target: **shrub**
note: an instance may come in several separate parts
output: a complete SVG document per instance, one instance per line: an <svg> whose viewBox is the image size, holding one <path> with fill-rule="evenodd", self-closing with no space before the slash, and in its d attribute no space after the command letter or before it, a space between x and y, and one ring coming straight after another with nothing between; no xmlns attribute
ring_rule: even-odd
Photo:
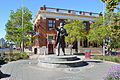
<svg viewBox="0 0 120 80"><path fill-rule="evenodd" d="M5 63L5 58L2 56L0 56L0 65L1 65Z"/></svg>
<svg viewBox="0 0 120 80"><path fill-rule="evenodd" d="M28 59L30 57L26 54L28 53L22 52L21 53L17 53L12 55L13 60L26 59Z"/></svg>
<svg viewBox="0 0 120 80"><path fill-rule="evenodd" d="M26 52L21 52L20 55L21 53L21 58L24 59L28 59L29 57Z"/></svg>
<svg viewBox="0 0 120 80"><path fill-rule="evenodd" d="M7 55L9 54L6 54L2 56L0 56L0 64L2 64L9 61L15 61L21 59L28 59L30 57L26 54L28 53L22 52L20 53L15 53L10 56Z"/></svg>
<svg viewBox="0 0 120 80"><path fill-rule="evenodd" d="M105 79L106 80L120 80L120 64L118 65L112 66L108 71L106 76Z"/></svg>
<svg viewBox="0 0 120 80"><path fill-rule="evenodd" d="M21 54L19 53L15 53L17 54L13 54L12 57L15 61L16 60L22 59Z"/></svg>

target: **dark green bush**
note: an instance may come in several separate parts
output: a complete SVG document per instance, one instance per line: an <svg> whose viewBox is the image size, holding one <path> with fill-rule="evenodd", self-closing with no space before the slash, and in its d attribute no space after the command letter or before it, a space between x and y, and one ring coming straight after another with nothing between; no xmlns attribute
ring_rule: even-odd
<svg viewBox="0 0 120 80"><path fill-rule="evenodd" d="M2 56L0 56L0 65L1 65L5 63L5 58Z"/></svg>

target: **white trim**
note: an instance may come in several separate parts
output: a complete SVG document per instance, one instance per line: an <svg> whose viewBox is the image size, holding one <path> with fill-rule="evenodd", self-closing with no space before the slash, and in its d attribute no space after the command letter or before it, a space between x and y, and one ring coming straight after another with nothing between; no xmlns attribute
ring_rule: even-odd
<svg viewBox="0 0 120 80"><path fill-rule="evenodd" d="M59 20L58 16L57 18L56 16L56 20Z"/></svg>
<svg viewBox="0 0 120 80"><path fill-rule="evenodd" d="M69 15L56 14L52 13L53 14L46 13L47 11L45 13L43 12L42 14L42 12L39 14L38 15L34 22L32 23L35 24L36 23L39 18L40 20L40 17L43 17L43 19L50 18L56 18L56 20L59 19L70 19L68 20L73 19L80 19L90 21L94 21L96 19L92 18L90 18L88 17L90 16L86 17L82 16L84 17L72 15L67 14ZM57 11L57 13L58 13L58 12Z"/></svg>
<svg viewBox="0 0 120 80"><path fill-rule="evenodd" d="M80 19L90 21L94 21L94 19L92 18L81 17L68 15L66 15L68 16L64 15L53 14L41 13L40 16L44 16L44 14L46 14L46 17L49 18L53 18L66 19Z"/></svg>
<svg viewBox="0 0 120 80"><path fill-rule="evenodd" d="M43 19L46 19L46 17L43 17Z"/></svg>
<svg viewBox="0 0 120 80"><path fill-rule="evenodd" d="M35 26L36 22L40 19L40 14L39 14L36 19L33 23Z"/></svg>

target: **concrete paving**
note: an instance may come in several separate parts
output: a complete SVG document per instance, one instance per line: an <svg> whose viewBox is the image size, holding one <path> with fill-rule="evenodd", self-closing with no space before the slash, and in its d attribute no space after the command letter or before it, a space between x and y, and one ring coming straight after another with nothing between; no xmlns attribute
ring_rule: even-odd
<svg viewBox="0 0 120 80"><path fill-rule="evenodd" d="M103 78L105 75L108 69L109 68L114 65L118 65L117 64L108 62L101 61L89 59L85 59L89 64L87 66L72 68L44 68L37 66L37 59L33 58L35 59L25 60L21 60L10 62L6 64L2 65L1 70L4 74L8 75L10 76L4 76L9 80L103 80ZM4 80L6 79L2 79L0 80Z"/></svg>

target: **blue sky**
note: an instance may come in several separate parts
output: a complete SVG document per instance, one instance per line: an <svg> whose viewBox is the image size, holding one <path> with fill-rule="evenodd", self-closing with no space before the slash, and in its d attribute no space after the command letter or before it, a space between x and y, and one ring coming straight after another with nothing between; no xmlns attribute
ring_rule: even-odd
<svg viewBox="0 0 120 80"><path fill-rule="evenodd" d="M14 11L19 8L20 8L20 7L22 4L23 1L23 5L27 7L28 9L29 7L29 10L33 12L32 15L33 13L33 17L34 17L36 13L41 6L45 5L49 7L58 8L69 9L83 11L93 12L97 12L98 13L103 11L103 3L99 0L1 0L0 5L0 38L5 37L5 33L6 35L4 28L5 30L5 23L6 25L8 18L9 20L10 10L14 10Z"/></svg>

